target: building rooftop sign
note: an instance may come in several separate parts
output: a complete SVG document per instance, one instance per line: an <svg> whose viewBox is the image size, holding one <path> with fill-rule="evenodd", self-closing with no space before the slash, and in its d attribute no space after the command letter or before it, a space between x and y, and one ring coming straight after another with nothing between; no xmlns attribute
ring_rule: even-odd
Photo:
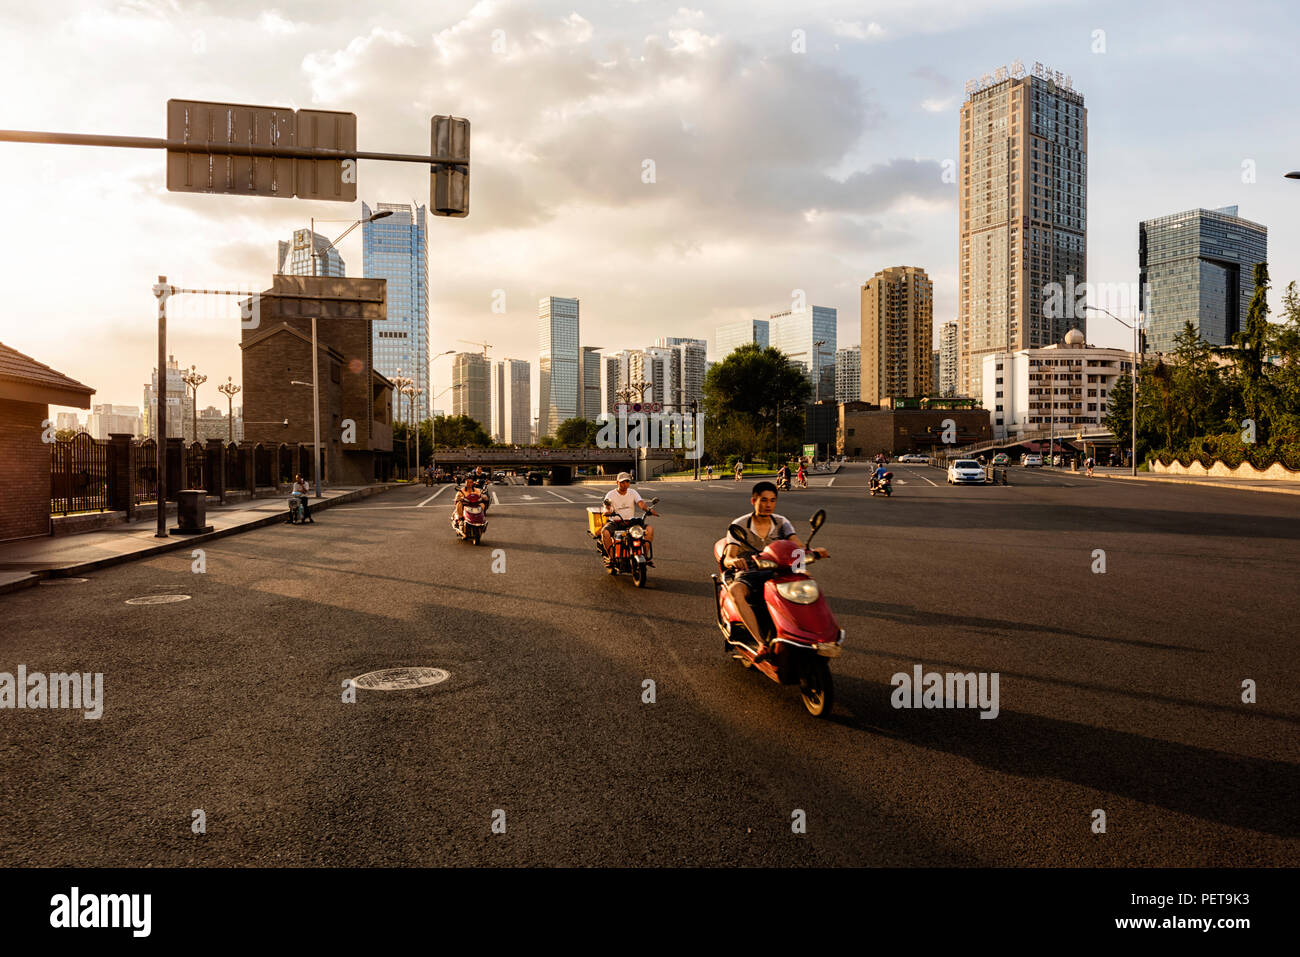
<svg viewBox="0 0 1300 957"><path fill-rule="evenodd" d="M969 95L1011 78L1018 79L1022 78L1028 74L1021 60L1014 60L1009 67L1005 65L997 68L993 73L986 73L980 77L967 80L965 86L965 92ZM1031 72L1033 76L1052 83L1066 90L1072 90L1072 79L1069 75L1047 69L1041 62L1035 61Z"/></svg>

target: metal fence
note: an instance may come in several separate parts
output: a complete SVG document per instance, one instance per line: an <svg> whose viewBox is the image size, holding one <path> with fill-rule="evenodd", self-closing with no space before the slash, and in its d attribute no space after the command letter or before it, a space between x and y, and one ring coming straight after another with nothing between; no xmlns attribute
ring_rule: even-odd
<svg viewBox="0 0 1300 957"><path fill-rule="evenodd" d="M69 441L55 441L51 446L51 514L66 515L73 512L105 510L109 507L108 479L109 475L108 448L85 433L79 433Z"/></svg>
<svg viewBox="0 0 1300 957"><path fill-rule="evenodd" d="M153 438L131 443L120 440L97 440L83 432L68 440L50 443L50 514L64 516L77 512L123 510L157 501L157 443ZM165 448L169 498L182 488L203 489L214 495L237 491L248 491L291 483L295 474L302 474L309 482L314 479L311 447L297 443L269 446L240 443L221 444L196 442L186 446L174 439Z"/></svg>

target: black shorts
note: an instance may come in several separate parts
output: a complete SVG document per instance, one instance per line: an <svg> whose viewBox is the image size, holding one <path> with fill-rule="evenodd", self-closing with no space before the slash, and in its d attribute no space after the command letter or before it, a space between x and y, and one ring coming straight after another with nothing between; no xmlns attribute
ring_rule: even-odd
<svg viewBox="0 0 1300 957"><path fill-rule="evenodd" d="M767 569L753 569L746 571L738 572L733 569L726 569L722 580L729 585L736 581L747 587L751 597L762 595L765 583L777 574L777 570Z"/></svg>

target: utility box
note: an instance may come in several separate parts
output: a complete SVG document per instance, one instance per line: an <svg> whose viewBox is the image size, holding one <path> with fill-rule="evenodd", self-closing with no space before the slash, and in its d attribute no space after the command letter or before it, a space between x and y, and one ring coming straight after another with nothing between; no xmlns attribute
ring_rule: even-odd
<svg viewBox="0 0 1300 957"><path fill-rule="evenodd" d="M206 524L206 489L190 489L177 492L177 501L178 527L170 530L170 534L177 535L200 534L213 531L215 526Z"/></svg>

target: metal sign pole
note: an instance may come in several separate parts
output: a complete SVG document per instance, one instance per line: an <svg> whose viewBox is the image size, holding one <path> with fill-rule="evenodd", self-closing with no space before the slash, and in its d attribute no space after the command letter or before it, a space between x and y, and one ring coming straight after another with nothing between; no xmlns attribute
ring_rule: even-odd
<svg viewBox="0 0 1300 957"><path fill-rule="evenodd" d="M158 303L157 323L158 321L157 345L158 351L155 402L157 407L155 439L156 443L157 495L156 538L167 538L166 523L166 392L166 304L171 290L167 283L166 276L159 276L157 285L152 288Z"/></svg>

